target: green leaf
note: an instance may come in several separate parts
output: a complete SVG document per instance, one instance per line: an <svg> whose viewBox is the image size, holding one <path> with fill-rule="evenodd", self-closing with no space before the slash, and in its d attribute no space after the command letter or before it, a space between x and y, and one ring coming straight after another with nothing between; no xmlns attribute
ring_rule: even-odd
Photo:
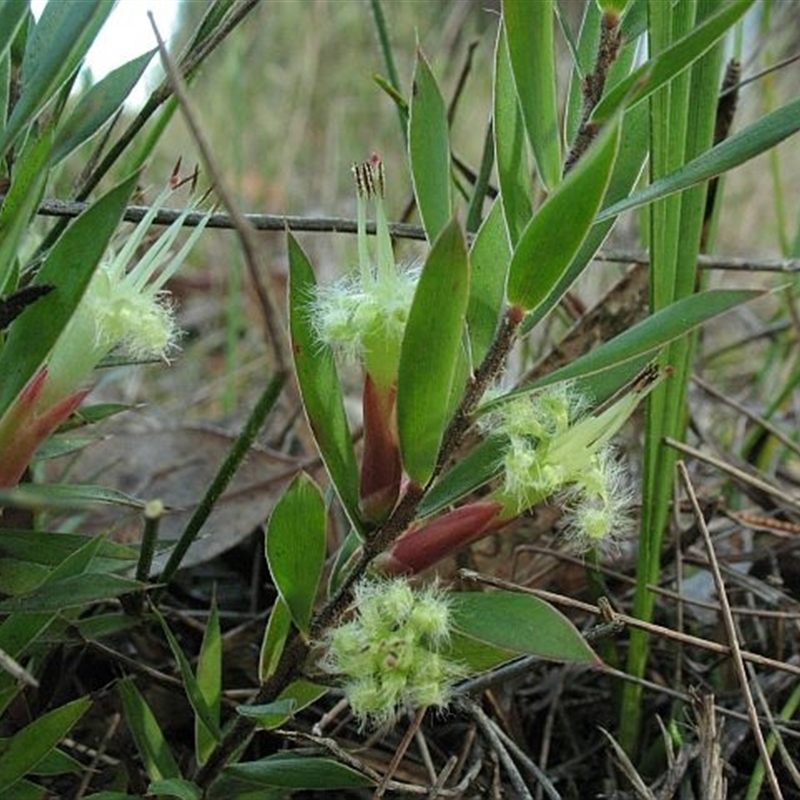
<svg viewBox="0 0 800 800"><path fill-rule="evenodd" d="M83 697L40 716L13 736L7 744L0 758L0 792L6 792L17 781L28 773L58 745L63 738L91 706L91 698Z"/></svg>
<svg viewBox="0 0 800 800"><path fill-rule="evenodd" d="M429 243L433 242L448 223L452 215L449 132L446 107L432 72L422 52L418 49L411 104L409 127L409 151L416 201Z"/></svg>
<svg viewBox="0 0 800 800"><path fill-rule="evenodd" d="M357 554L362 543L362 539L355 529L351 529L337 551L330 572L327 590L327 596L332 597L339 589L354 565Z"/></svg>
<svg viewBox="0 0 800 800"><path fill-rule="evenodd" d="M0 490L0 506L6 506L33 510L82 508L94 504L104 504L143 509L146 503L117 490L101 486L58 484L22 484L12 489Z"/></svg>
<svg viewBox="0 0 800 800"><path fill-rule="evenodd" d="M23 237L28 233L28 227L37 209L47 180L49 159L52 145L52 132L46 129L38 138L31 137L20 154L14 165L13 180L0 210L0 293L5 293L17 264L17 259L22 248Z"/></svg>
<svg viewBox="0 0 800 800"><path fill-rule="evenodd" d="M471 493L490 480L502 468L504 456L508 446L507 438L499 436L492 436L481 442L470 450L464 457L457 460L453 467L434 483L421 502L418 511L420 517L429 516L440 511Z"/></svg>
<svg viewBox="0 0 800 800"><path fill-rule="evenodd" d="M181 779L181 773L164 736L152 711L131 679L124 679L118 683L118 690L121 698L124 717L132 735L148 775L152 781L167 779Z"/></svg>
<svg viewBox="0 0 800 800"><path fill-rule="evenodd" d="M76 70L114 6L113 0L60 0L47 3L38 22L28 37L22 65L22 82L20 96L4 130L0 136L0 156L4 156L22 130L29 125L35 116L55 95Z"/></svg>
<svg viewBox="0 0 800 800"><path fill-rule="evenodd" d="M534 310L547 299L570 264L590 231L607 188L614 165L620 138L621 119L617 119L614 123L609 124L570 173L532 218L514 252L509 270L508 297L510 302L529 311Z"/></svg>
<svg viewBox="0 0 800 800"><path fill-rule="evenodd" d="M12 324L0 355L0 375L4 376L0 388L0 420L6 412L8 407L38 370L69 320L122 217L129 197L137 182L138 177L134 175L102 197L70 224L48 254L36 278L35 284L54 286L54 290L28 309ZM46 7L59 6L63 3L51 3ZM63 6L82 5L68 2Z"/></svg>
<svg viewBox="0 0 800 800"><path fill-rule="evenodd" d="M308 706L324 695L329 691L328 687L317 684L301 679L293 682L283 690L275 701L262 705L241 705L237 707L237 712L242 716L257 720L258 724L265 729L274 729L281 726L299 711Z"/></svg>
<svg viewBox="0 0 800 800"><path fill-rule="evenodd" d="M153 49L110 72L101 80L90 88L79 100L70 114L58 127L53 155L53 162L58 163L89 139L120 109L132 90L143 74L157 49Z"/></svg>
<svg viewBox="0 0 800 800"><path fill-rule="evenodd" d="M562 368L551 373L533 384L537 388L557 382L595 373L651 353L690 331L707 320L764 294L761 290L709 290L677 301L647 318L623 333L596 348Z"/></svg>
<svg viewBox="0 0 800 800"><path fill-rule="evenodd" d="M4 58L9 51L18 31L29 12L29 3L16 0L0 0L0 58Z"/></svg>
<svg viewBox="0 0 800 800"><path fill-rule="evenodd" d="M214 715L210 708L194 674L190 662L160 612L155 607L151 610L160 624L164 633L171 651L179 668L187 698L195 714L195 724L201 724L205 731L217 744L222 738L218 723L218 714Z"/></svg>
<svg viewBox="0 0 800 800"><path fill-rule="evenodd" d="M746 12L755 0L731 0L720 5L718 12L707 17L690 32L632 72L628 77L608 90L592 114L592 122L597 123L607 120L623 103L630 108L650 96L691 65L720 39Z"/></svg>
<svg viewBox="0 0 800 800"><path fill-rule="evenodd" d="M604 203L629 196L640 175L647 156L649 140L648 110L646 105L641 105L632 111L625 114L618 152L624 154L624 158L617 158L614 166L605 197ZM593 225L571 262L550 292L546 300L533 312L527 316L522 327L523 334L529 331L550 313L574 282L588 265L607 236L614 223L613 218Z"/></svg>
<svg viewBox="0 0 800 800"><path fill-rule="evenodd" d="M494 98L493 121L498 180L500 189L500 200L509 237L512 245L516 245L533 213L532 172L529 162L527 138L511 67L507 41L504 26L499 26L495 57ZM508 249L508 242L503 249Z"/></svg>
<svg viewBox="0 0 800 800"><path fill-rule="evenodd" d="M140 795L131 795L123 792L103 791L104 792L95 793L85 796L84 800L144 800Z"/></svg>
<svg viewBox="0 0 800 800"><path fill-rule="evenodd" d="M494 338L500 318L504 299L507 271L511 256L507 232L503 219L502 203L496 200L474 239L470 252L470 263L471 267L469 300L466 317L470 343L472 363L475 368L481 364Z"/></svg>
<svg viewBox="0 0 800 800"><path fill-rule="evenodd" d="M266 538L265 549L268 566L275 585L291 613L293 622L302 632L307 633L322 572L326 548L326 515L324 502L320 490L310 477L302 473L296 477L273 509L265 533Z"/></svg>
<svg viewBox="0 0 800 800"><path fill-rule="evenodd" d="M511 64L518 97L529 139L540 177L548 191L552 191L560 182L562 169L561 138L556 90L556 62L554 50L553 0L503 0L503 22L506 32Z"/></svg>
<svg viewBox="0 0 800 800"><path fill-rule="evenodd" d="M288 752L272 755L257 761L241 763L226 767L222 775L238 779L249 784L266 788L303 789L311 790L315 789L332 790L373 786L374 782L364 775L330 758L324 757L312 757Z"/></svg>
<svg viewBox="0 0 800 800"><path fill-rule="evenodd" d="M599 659L570 621L552 606L533 595L501 591L483 592L451 593L450 598L454 627L468 636L507 650L565 662L600 664Z"/></svg>
<svg viewBox="0 0 800 800"><path fill-rule="evenodd" d="M267 681L275 672L283 652L286 640L291 629L291 614L284 600L279 596L273 605L265 631L260 651L259 668L259 675L262 683Z"/></svg>
<svg viewBox="0 0 800 800"><path fill-rule="evenodd" d="M513 650L497 647L483 641L454 630L449 639L443 653L447 658L455 662L466 666L470 675L486 671L515 658L519 657L519 653Z"/></svg>
<svg viewBox="0 0 800 800"><path fill-rule="evenodd" d="M148 787L148 794L160 797L176 797L180 800L199 800L202 796L202 789L194 783L184 779L177 779L176 778L153 781Z"/></svg>
<svg viewBox="0 0 800 800"><path fill-rule="evenodd" d="M610 219L625 211L647 204L685 189L729 170L770 149L800 130L800 100L796 100L766 115L681 167L626 198L602 210L598 217L599 220Z"/></svg>
<svg viewBox="0 0 800 800"><path fill-rule="evenodd" d="M198 688L208 708L215 727L219 727L221 708L222 686L222 639L219 614L215 596L212 603L204 634L197 665L197 682ZM215 747L215 737L200 721L199 717L195 717L195 753L198 764L204 764Z"/></svg>
<svg viewBox="0 0 800 800"><path fill-rule="evenodd" d="M447 419L456 368L461 352L468 298L470 274L469 259L463 234L454 219L442 232L432 246L423 268L410 310L402 345L398 374L397 407L398 427L403 464L410 478L421 485L427 483L433 473Z"/></svg>
<svg viewBox="0 0 800 800"><path fill-rule="evenodd" d="M28 613L48 612L57 613L68 608L73 608L118 597L125 594L146 588L146 584L116 575L103 575L97 574L90 577L79 575L56 582L46 584L27 594L19 595L0 602L0 612L5 613L23 612Z"/></svg>
<svg viewBox="0 0 800 800"><path fill-rule="evenodd" d="M313 268L294 237L288 234L288 250L290 271L289 310L291 339L296 374L306 416L330 478L353 525L360 529L358 469L341 393L341 385L331 349L319 342L313 329L310 305L316 289Z"/></svg>

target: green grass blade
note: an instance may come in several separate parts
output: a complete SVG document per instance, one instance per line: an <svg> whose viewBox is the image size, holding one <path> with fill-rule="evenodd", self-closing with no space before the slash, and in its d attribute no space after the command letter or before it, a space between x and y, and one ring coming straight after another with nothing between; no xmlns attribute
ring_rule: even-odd
<svg viewBox="0 0 800 800"><path fill-rule="evenodd" d="M409 120L409 154L416 201L429 243L433 242L448 223L452 215L452 198L450 160L449 128L445 103L434 76L422 52L418 49Z"/></svg>
<svg viewBox="0 0 800 800"><path fill-rule="evenodd" d="M397 421L403 464L409 477L420 485L425 485L433 473L448 415L457 365L460 359L468 299L470 278L470 265L464 235L454 219L442 232L433 245L424 265L411 307L402 345L398 376L397 401Z"/></svg>
<svg viewBox="0 0 800 800"><path fill-rule="evenodd" d="M560 129L556 91L553 0L503 0L503 19L517 94L529 139L540 178L548 191L552 191L561 180L562 164Z"/></svg>

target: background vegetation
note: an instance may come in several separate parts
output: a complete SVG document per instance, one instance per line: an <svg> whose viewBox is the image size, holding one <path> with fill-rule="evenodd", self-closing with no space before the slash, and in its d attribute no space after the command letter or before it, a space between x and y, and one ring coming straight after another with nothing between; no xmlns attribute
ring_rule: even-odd
<svg viewBox="0 0 800 800"><path fill-rule="evenodd" d="M628 139L616 153L612 133L635 130L631 113L600 116L606 136L580 164L596 171L576 189L560 175L545 190L550 146L528 128L527 169L493 166L481 220L499 189L507 230L542 230L514 239L496 257L511 276L508 302L494 310L532 309L538 324L517 342L500 377L507 390L524 377L542 382L569 362L598 401L628 382L653 357L674 372L621 435L622 458L635 478L642 530L609 547L576 556L565 543L560 502L539 504L500 532L450 553L434 569L463 605L454 646L467 674L449 712L403 716L393 728L367 732L346 712L339 683L320 674L315 648L348 599L325 586L347 581L341 549L355 537L390 544L391 523L368 521L348 498L348 469L332 467L331 448L346 448L336 422L337 389L316 346L309 366L296 359L299 387L288 377L274 333L291 325L295 357L309 334L305 306L312 281L326 285L358 264L356 238L334 222L357 217L351 166L378 152L385 168L388 219L415 226L394 239L397 260L417 259L433 277L446 241L454 273L462 263L455 226L440 232L417 209L449 217L414 169L452 173L455 217L465 227L474 187L459 163L478 173L498 96L526 113L520 74L498 89L494 50L502 11L529 51L543 52L546 26L530 27L522 3L333 1L183 3L173 53L200 54L187 93L211 153L202 153L181 109L169 99L104 171L93 156L127 90L120 80L102 106L103 120L66 159L57 148L88 90L74 71L110 5L99 1L59 59L17 134L5 138L0 238L0 296L7 301L27 286L56 284L56 292L8 314L0 359L0 476L9 451L1 423L48 358L108 244L118 250L132 226L119 220L126 205L152 205L181 158L181 177L200 164L198 186L219 198L226 186L238 210L319 221L322 231L257 231L254 263L230 221L204 230L187 261L168 282L184 335L170 365L105 358L81 417L69 416L17 484L0 491L0 648L7 659L0 685L0 790L9 798L259 797L418 794L434 797L800 797L797 768L798 618L796 389L798 364L795 274L800 256L800 178L791 112L772 139L765 133L771 112L797 110L798 80L794 62L759 75L797 51L800 35L793 2L688 2L675 5L639 2L638 34L664 49L714 14L733 14L710 52L665 63L669 86L641 101L653 130L669 131L648 141L649 164L636 186L601 203L604 209L710 149L724 65L735 54L743 66L731 136L753 125L754 150L734 138L734 161L622 214L595 260L591 236L607 181L645 162ZM581 95L572 71L586 2L560 0L552 60L559 122ZM15 119L17 71L35 49L32 23L13 0L0 5L6 133ZM415 323L420 370L400 367L399 385L436 393L438 373L423 366L425 350L441 351L449 332L440 283L428 292L429 323ZM448 127L426 106L423 119L433 141L408 145L404 112L425 64L451 113ZM399 412L407 476L437 469L417 441L434 416ZM357 443L362 420L360 368L341 364L341 395ZM96 203L72 224L35 213L36 206L57 199ZM484 483L471 475L445 490L445 505L487 494ZM708 177L743 161L720 181L713 216L703 220ZM599 201L578 231L569 213L596 189ZM124 108L105 145L120 141L140 110ZM479 573L490 604L481 606L460 568ZM651 268L634 291L619 283L637 261ZM651 322L615 350L598 346L624 334L649 313ZM283 535L306 560L264 551ZM386 90L389 51L399 76L397 103ZM534 631L503 640L525 610ZM542 278L529 266L563 261L563 272ZM717 552L733 613L709 563ZM63 37L55 24L38 45L45 52ZM185 189L164 204L184 207L198 202ZM313 550L321 541L326 564L319 584ZM476 442L460 432L456 464ZM547 202L563 190L562 212L549 215ZM664 447L665 436L686 441L695 451ZM254 275L277 303L265 309ZM159 220L138 255L167 229ZM444 389L430 403L454 411ZM712 254L695 277L697 248ZM552 279L554 294L538 299L541 282ZM444 140L456 166L435 154ZM633 106L643 81L619 101ZM707 523L715 540L711 555L703 539ZM558 281L576 263L576 283ZM378 40L384 24L391 50Z"/></svg>

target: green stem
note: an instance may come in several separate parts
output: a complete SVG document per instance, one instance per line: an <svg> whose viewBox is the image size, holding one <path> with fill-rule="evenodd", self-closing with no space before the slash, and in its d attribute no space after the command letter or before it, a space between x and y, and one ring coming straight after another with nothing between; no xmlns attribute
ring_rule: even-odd
<svg viewBox="0 0 800 800"><path fill-rule="evenodd" d="M158 581L165 586L172 580L190 546L194 543L215 505L229 484L251 447L266 418L274 406L286 380L286 373L278 372L269 383L256 404L245 425L183 532L174 548ZM163 587L154 598L155 603L163 592Z"/></svg>

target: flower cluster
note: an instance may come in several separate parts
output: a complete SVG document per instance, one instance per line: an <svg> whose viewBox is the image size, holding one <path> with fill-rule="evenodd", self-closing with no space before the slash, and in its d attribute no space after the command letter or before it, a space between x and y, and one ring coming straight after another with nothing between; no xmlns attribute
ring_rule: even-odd
<svg viewBox="0 0 800 800"><path fill-rule="evenodd" d="M585 414L586 399L575 393L567 383L533 396L512 400L496 412L490 424L509 439L504 461L503 484L491 497L504 505L500 518L514 518L548 497L559 496L571 514L567 532L574 549L584 551L596 545L612 543L623 535L629 526L627 511L633 498L623 469L615 458L608 442L628 416L614 406L601 415Z"/></svg>
<svg viewBox="0 0 800 800"><path fill-rule="evenodd" d="M340 677L347 698L355 715L363 725L385 726L394 722L403 710L431 706L443 707L450 699L453 682L464 673L459 665L447 659L441 652L449 637L450 612L446 595L433 585L417 591L403 578L388 580L362 580L355 588L352 618L331 630L327 637L327 653L321 664L327 671Z"/></svg>
<svg viewBox="0 0 800 800"><path fill-rule="evenodd" d="M142 243L158 210L162 207L172 189L167 189L160 196L118 252L109 254L97 267L81 300L44 363L0 420L0 486L10 487L16 484L38 448L77 408L88 393L86 384L96 366L114 350L135 361L152 358L167 359L178 337L172 309L163 286L183 262L205 226L206 218L197 226L177 254L170 250L180 232L185 214L173 223L133 266L129 267Z"/></svg>
<svg viewBox="0 0 800 800"><path fill-rule="evenodd" d="M488 416L484 428L507 443L501 466L499 485L479 500L472 501L413 527L396 541L388 552L380 555L377 563L386 574L418 573L464 546L500 529L537 504L553 496L560 497L569 514L566 535L573 549L580 552L596 547L611 547L624 535L630 524L628 512L633 496L622 465L616 460L609 442L641 401L666 374L652 365L643 371L620 397L602 409L587 414L588 401L567 384L557 385L530 396L522 396L503 403Z"/></svg>

